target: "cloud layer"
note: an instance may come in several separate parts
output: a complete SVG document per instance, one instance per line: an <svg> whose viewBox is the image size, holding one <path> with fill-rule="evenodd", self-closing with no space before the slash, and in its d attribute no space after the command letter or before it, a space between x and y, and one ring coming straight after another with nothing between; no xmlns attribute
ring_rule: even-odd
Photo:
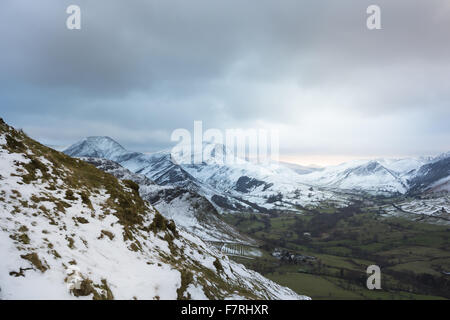
<svg viewBox="0 0 450 320"><path fill-rule="evenodd" d="M369 31L366 27L366 8L375 1L340 1L260 0L256 1L218 0L110 1L3 0L0 6L0 37L3 43L0 58L0 96L1 114L8 121L44 142L56 144L70 143L86 135L111 135L129 148L148 151L170 146L170 133L177 128L192 129L193 120L203 120L205 127L278 128L281 133L281 152L290 156L312 155L391 156L427 154L448 151L450 131L450 3L445 0L376 0L382 11L382 30ZM66 30L66 9L71 3L81 6L82 29L77 31Z"/></svg>

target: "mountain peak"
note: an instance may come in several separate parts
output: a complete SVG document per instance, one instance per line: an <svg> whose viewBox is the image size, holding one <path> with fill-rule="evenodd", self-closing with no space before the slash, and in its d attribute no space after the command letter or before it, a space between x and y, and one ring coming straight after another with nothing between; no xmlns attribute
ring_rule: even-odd
<svg viewBox="0 0 450 320"><path fill-rule="evenodd" d="M81 157L85 157L104 158L113 160L113 159L126 153L127 153L126 149L115 140L107 136L89 136L72 145L63 151L65 153L71 156Z"/></svg>
<svg viewBox="0 0 450 320"><path fill-rule="evenodd" d="M375 160L372 160L355 168L346 169L349 173L351 172L358 175L369 175L373 173L385 170L387 169L379 163L379 162Z"/></svg>
<svg viewBox="0 0 450 320"><path fill-rule="evenodd" d="M122 149L126 149L116 141L110 137L108 136L88 136L81 140L82 142L86 142L91 144L100 145L110 144Z"/></svg>

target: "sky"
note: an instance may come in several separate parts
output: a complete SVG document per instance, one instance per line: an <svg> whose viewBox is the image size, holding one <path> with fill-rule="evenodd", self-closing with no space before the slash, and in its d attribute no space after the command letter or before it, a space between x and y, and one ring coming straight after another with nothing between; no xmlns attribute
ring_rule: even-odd
<svg viewBox="0 0 450 320"><path fill-rule="evenodd" d="M202 121L204 129L212 128L275 129L279 131L281 160L305 164L327 165L358 158L401 157L436 154L450 150L450 2L446 0L341 0L278 0L158 0L117 1L113 0L78 1L74 0L1 0L0 5L0 117L43 143L54 145L69 145L86 136L100 135L112 137L130 150L149 152L173 146L169 136L177 128L192 130L195 119ZM366 27L367 7L373 3L381 8L381 30L370 30ZM71 3L81 7L81 30L68 30L66 9Z"/></svg>

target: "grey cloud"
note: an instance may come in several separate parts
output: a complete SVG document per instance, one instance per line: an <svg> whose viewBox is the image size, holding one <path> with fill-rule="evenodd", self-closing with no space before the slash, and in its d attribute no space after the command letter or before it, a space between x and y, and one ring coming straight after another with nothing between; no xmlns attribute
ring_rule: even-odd
<svg viewBox="0 0 450 320"><path fill-rule="evenodd" d="M124 143L140 149L153 149L168 145L171 130L181 127L191 128L193 120L203 120L208 127L253 126L261 122L274 126L287 126L292 134L282 137L282 146L286 152L316 152L320 150L351 153L406 154L445 151L450 131L448 126L450 94L450 6L446 0L422 0L375 1L381 8L383 30L370 31L365 27L366 7L374 1L337 1L261 0L256 1L220 0L108 1L4 0L0 5L0 36L2 43L0 66L0 103L3 117L30 131L37 139L65 143L89 134L121 135ZM82 8L82 31L70 31L65 28L65 8L74 2ZM347 125L354 119L359 122L355 127L374 126L355 137L344 127L328 122L322 114ZM408 144L408 134L414 141ZM313 140L305 142L304 135ZM377 133L376 127L385 128ZM307 127L311 135L304 132Z"/></svg>

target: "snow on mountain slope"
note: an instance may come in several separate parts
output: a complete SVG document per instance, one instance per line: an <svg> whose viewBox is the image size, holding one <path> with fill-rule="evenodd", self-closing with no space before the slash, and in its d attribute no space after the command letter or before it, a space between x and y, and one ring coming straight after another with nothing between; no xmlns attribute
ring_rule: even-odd
<svg viewBox="0 0 450 320"><path fill-rule="evenodd" d="M176 227L174 223L167 220L139 196L137 184L127 180L121 181L78 159L74 159L43 146L0 121L0 299L187 299L223 299L227 298L250 299L300 299L305 298L230 260L195 236Z"/></svg>
<svg viewBox="0 0 450 320"><path fill-rule="evenodd" d="M434 182L429 186L429 190L430 190L433 192L446 192L450 193L450 176L448 176Z"/></svg>
<svg viewBox="0 0 450 320"><path fill-rule="evenodd" d="M107 159L115 162L135 173L144 175L159 185L168 185L177 186L190 189L198 189L200 184L197 180L186 172L178 165L172 161L170 152L159 152L151 154L146 154L135 152L130 152L126 150L118 143L108 137L88 137L76 143L63 151L67 155L80 158L85 157L90 158Z"/></svg>
<svg viewBox="0 0 450 320"><path fill-rule="evenodd" d="M288 168L292 170L298 174L302 174L301 175L310 173L323 170L321 169L323 168L315 167L304 166L292 163L284 162L280 162L280 166L281 165Z"/></svg>
<svg viewBox="0 0 450 320"><path fill-rule="evenodd" d="M415 174L409 182L411 188L409 193L419 193L433 191L449 191L450 167L450 157L449 152L438 156L428 163L422 166Z"/></svg>
<svg viewBox="0 0 450 320"><path fill-rule="evenodd" d="M359 160L347 162L336 166L327 167L323 170L310 173L301 176L303 181L314 185L342 189L354 190L386 195L398 193L403 194L409 192L435 188L435 190L447 190L448 186L446 181L450 174L448 166L449 153L445 153L435 157L422 157L394 159Z"/></svg>
<svg viewBox="0 0 450 320"><path fill-rule="evenodd" d="M87 156L99 158L104 158L116 161L120 161L123 157L133 153L128 152L118 143L112 139L108 137L101 137L96 136L92 137L88 137L84 139L65 149L65 153L69 155L76 154L80 157Z"/></svg>
<svg viewBox="0 0 450 320"><path fill-rule="evenodd" d="M429 157L415 157L413 158L391 159L377 159L378 162L386 168L398 174L403 180L408 179L416 173L419 168L429 162L433 158Z"/></svg>
<svg viewBox="0 0 450 320"><path fill-rule="evenodd" d="M408 159L388 159L366 160L357 160L348 162L335 166L328 167L323 170L304 175L302 175L302 180L306 183L333 188L362 191L378 194L406 193L408 189L408 179L413 176L422 165L427 162L428 158L412 158Z"/></svg>
<svg viewBox="0 0 450 320"><path fill-rule="evenodd" d="M145 176L140 174L136 174L125 168L120 165L114 161L100 158L92 158L89 157L85 158L79 158L88 163L93 165L97 168L112 175L121 180L132 180L140 186L140 191L148 189L152 189L153 187L158 185L156 183Z"/></svg>
<svg viewBox="0 0 450 320"><path fill-rule="evenodd" d="M159 153L147 154L141 154L140 156L120 162L121 165L134 172L145 175L160 185L169 185L192 189L196 189L200 188L200 184L195 177L191 176L181 167L178 164L174 163L169 152L157 152Z"/></svg>
<svg viewBox="0 0 450 320"><path fill-rule="evenodd" d="M331 201L344 206L347 202L346 196L332 191L366 192L383 195L404 194L411 188L417 188L416 183L426 174L428 164L447 159L449 154L443 154L435 158L427 157L392 159L356 160L318 170L306 170L282 163L271 163L257 164L237 158L231 163L222 161L233 153L222 145L204 143L202 156L204 160L201 164L192 164L193 154L189 159L180 154L175 154L176 162L169 150L147 155L127 151L116 143L112 143L110 138L101 137L85 138L65 151L68 155L79 156L105 157L115 161L134 172L142 173L160 185L174 185L194 190L212 202L219 211L246 211L267 212L281 210L295 210L303 206L314 206L324 201ZM442 172L435 177L443 180L449 173ZM446 191L446 184L439 188ZM112 150L107 152L107 146L111 146ZM438 179L433 179L429 183L435 183ZM316 187L310 190L311 185ZM222 158L216 156L222 154Z"/></svg>
<svg viewBox="0 0 450 320"><path fill-rule="evenodd" d="M431 158L429 162L435 162L445 159L450 158L450 151L446 152L440 154L433 158Z"/></svg>
<svg viewBox="0 0 450 320"><path fill-rule="evenodd" d="M239 243L253 245L257 244L253 239L241 234L231 226L221 220L215 207L207 199L200 195L177 187L166 187L162 190L158 188L156 193L149 194L145 197L152 201L155 208L156 208L168 218L173 219L177 224L193 233L202 239L208 241L220 242Z"/></svg>
<svg viewBox="0 0 450 320"><path fill-rule="evenodd" d="M94 158L80 158L84 161L89 163L106 172L111 174L120 179L132 180L140 186L139 191L140 195L143 199L148 201L162 214L168 219L172 219L176 222L177 226L184 228L204 240L211 241L239 242L249 244L255 244L253 240L241 234L232 227L220 219L219 215L216 209L207 199L200 195L187 189L175 186L161 186L156 184L145 176L141 174L136 174L116 163L110 160Z"/></svg>
<svg viewBox="0 0 450 320"><path fill-rule="evenodd" d="M64 151L67 154L77 157L96 157L101 156L119 163L126 168L136 173L145 175L160 185L176 186L188 189L206 198L221 212L231 212L248 211L268 213L272 211L298 211L300 206L314 206L323 201L334 201L339 205L344 205L348 200L329 191L322 191L303 184L299 174L286 166L274 163L257 164L237 158L231 163L224 163L217 158L216 154L228 155L232 153L221 145L211 144L205 144L203 149L204 161L199 164L191 164L191 158L187 159L183 158L183 154L172 154L169 150L150 154L140 154L125 151L121 148L114 147L114 152L106 152L102 147L107 144L96 138L86 138ZM84 144L88 142L94 145L88 147ZM98 150L102 150L101 154Z"/></svg>
<svg viewBox="0 0 450 320"><path fill-rule="evenodd" d="M269 212L275 210L289 210L296 211L298 206L312 206L317 205L321 202L329 200L335 200L345 204L345 200L331 192L314 189L309 186L304 184L299 175L288 168L273 163L264 165L245 162L244 163L221 165L222 164L206 165L183 165L183 169L203 183L230 196L252 205L255 210L262 212ZM211 198L213 202L216 198Z"/></svg>
<svg viewBox="0 0 450 320"><path fill-rule="evenodd" d="M375 192L396 192L405 193L407 188L403 182L396 173L386 168L377 161L354 161L326 168L324 170L315 172L302 176L303 181L314 185L323 186L334 188L353 190Z"/></svg>
<svg viewBox="0 0 450 320"><path fill-rule="evenodd" d="M227 150L223 145L203 143L203 164L191 164L185 161L181 162L180 166L204 185L208 186L232 199L236 199L251 207L246 209L238 208L231 211L239 211L247 210L268 213L275 211L301 211L300 207L316 206L325 201L334 202L338 206L342 206L348 203L346 197L331 192L318 189L304 184L299 173L292 168L283 163L272 162L256 163L236 157L231 150ZM218 195L212 195L205 194L211 201L220 206L226 205L226 201ZM226 161L228 156L234 161ZM222 155L217 158L217 154Z"/></svg>

